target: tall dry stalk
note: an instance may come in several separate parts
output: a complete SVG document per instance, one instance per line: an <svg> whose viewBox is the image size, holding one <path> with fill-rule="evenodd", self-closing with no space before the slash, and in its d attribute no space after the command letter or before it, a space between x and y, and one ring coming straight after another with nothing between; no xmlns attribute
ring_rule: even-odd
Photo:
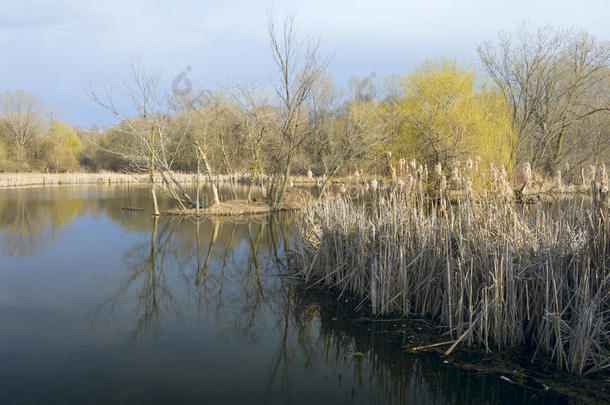
<svg viewBox="0 0 610 405"><path fill-rule="evenodd" d="M361 199L341 198L323 201L305 209L299 230L298 257L299 274L311 282L320 283L357 296L370 304L373 312L382 315L398 313L406 317L432 317L445 327L456 343L479 344L491 351L518 345L527 345L554 358L558 368L578 374L588 374L610 367L610 240L609 209L606 196L583 200L582 204L568 203L561 207L551 204L519 205L506 193L507 184L500 183L479 194L490 196L482 200L470 190L449 202L441 173L441 190L426 187L419 175L414 186L389 192L378 190L372 193L372 205Z"/></svg>

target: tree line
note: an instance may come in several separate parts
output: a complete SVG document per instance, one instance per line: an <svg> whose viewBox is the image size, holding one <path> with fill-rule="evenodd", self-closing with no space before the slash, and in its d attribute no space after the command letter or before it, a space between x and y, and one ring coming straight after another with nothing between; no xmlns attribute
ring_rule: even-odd
<svg viewBox="0 0 610 405"><path fill-rule="evenodd" d="M242 82L208 91L173 92L161 90L159 76L134 65L129 76L120 83L137 113L130 115L115 106L112 89L88 89L92 99L117 117L118 123L102 131L72 128L56 119L34 95L22 91L6 92L0 96L0 171L46 170L61 171L81 169L150 172L160 170L172 184L171 171L204 171L209 175L242 173L264 186L275 202L283 199L292 174L312 174L326 181L349 172L389 174L394 167L413 158L430 167L438 163L447 168L452 161L473 157L483 164L493 162L509 171L526 162L544 174L608 161L610 156L610 44L584 32L546 27L534 30L524 25L512 32L501 32L496 40L483 43L478 49L480 70L450 59L423 62L417 69L403 76L352 78L347 88L338 88L327 69L331 60L320 53L320 41L298 41L293 17L279 23L268 21L270 50L278 72L274 87Z"/></svg>

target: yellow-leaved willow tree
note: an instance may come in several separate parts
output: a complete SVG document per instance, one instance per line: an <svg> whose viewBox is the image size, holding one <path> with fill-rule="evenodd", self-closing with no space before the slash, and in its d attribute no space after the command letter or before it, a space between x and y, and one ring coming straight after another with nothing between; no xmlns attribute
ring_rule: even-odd
<svg viewBox="0 0 610 405"><path fill-rule="evenodd" d="M77 169L79 166L79 159L83 146L81 141L74 130L68 125L60 121L56 121L52 125L49 131L43 138L41 142L41 156L46 168L55 171L64 171Z"/></svg>
<svg viewBox="0 0 610 405"><path fill-rule="evenodd" d="M403 79L403 94L395 104L396 112L400 119L400 128L393 138L392 147L395 156L403 156L417 159L428 164L429 167L439 162L445 167L457 160L463 160L480 156L482 164L506 165L507 170L511 170L510 151L514 137L508 113L508 106L500 93L483 84L478 84L475 72L460 66L454 61L445 60L438 62L426 61L415 71Z"/></svg>

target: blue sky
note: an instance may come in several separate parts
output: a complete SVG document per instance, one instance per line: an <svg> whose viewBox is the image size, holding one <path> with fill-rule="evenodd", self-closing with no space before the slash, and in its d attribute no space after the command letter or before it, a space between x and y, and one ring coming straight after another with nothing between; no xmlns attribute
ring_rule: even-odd
<svg viewBox="0 0 610 405"><path fill-rule="evenodd" d="M322 37L325 51L334 55L329 70L339 85L346 85L352 75L364 77L376 72L378 76L407 73L425 58L456 57L461 61L477 63L476 48L482 41L495 39L499 30L513 30L525 19L534 27L544 25L585 30L602 40L610 40L610 0L563 1L531 0L494 1L490 0L362 1L286 1L230 0L222 1L99 0L95 1L3 0L0 4L0 91L22 89L32 92L56 109L60 117L72 125L108 125L113 119L90 100L83 89L88 83L113 80L126 73L132 60L140 60L144 67L161 73L166 87L187 65L192 68L189 78L194 87L212 88L216 84L238 79L258 79L266 85L273 81L275 72L267 42L266 22L269 7L279 20L288 13L296 13L298 33Z"/></svg>

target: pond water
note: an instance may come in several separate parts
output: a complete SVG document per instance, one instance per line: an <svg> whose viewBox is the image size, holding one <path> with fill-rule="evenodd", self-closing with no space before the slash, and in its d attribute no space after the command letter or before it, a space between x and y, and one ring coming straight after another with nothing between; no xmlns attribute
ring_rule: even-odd
<svg viewBox="0 0 610 405"><path fill-rule="evenodd" d="M407 354L380 331L384 327L356 321L338 307L336 299L327 294L316 294L286 274L284 250L291 245L296 228L296 215L276 215L246 220L164 217L154 220L148 215L150 205L148 189L140 186L85 186L0 190L0 404L177 403L237 404L248 403L333 403L493 404L540 403L563 403L561 398L517 388L494 375L462 370L446 364L434 354ZM145 208L144 212L126 211L126 207Z"/></svg>

